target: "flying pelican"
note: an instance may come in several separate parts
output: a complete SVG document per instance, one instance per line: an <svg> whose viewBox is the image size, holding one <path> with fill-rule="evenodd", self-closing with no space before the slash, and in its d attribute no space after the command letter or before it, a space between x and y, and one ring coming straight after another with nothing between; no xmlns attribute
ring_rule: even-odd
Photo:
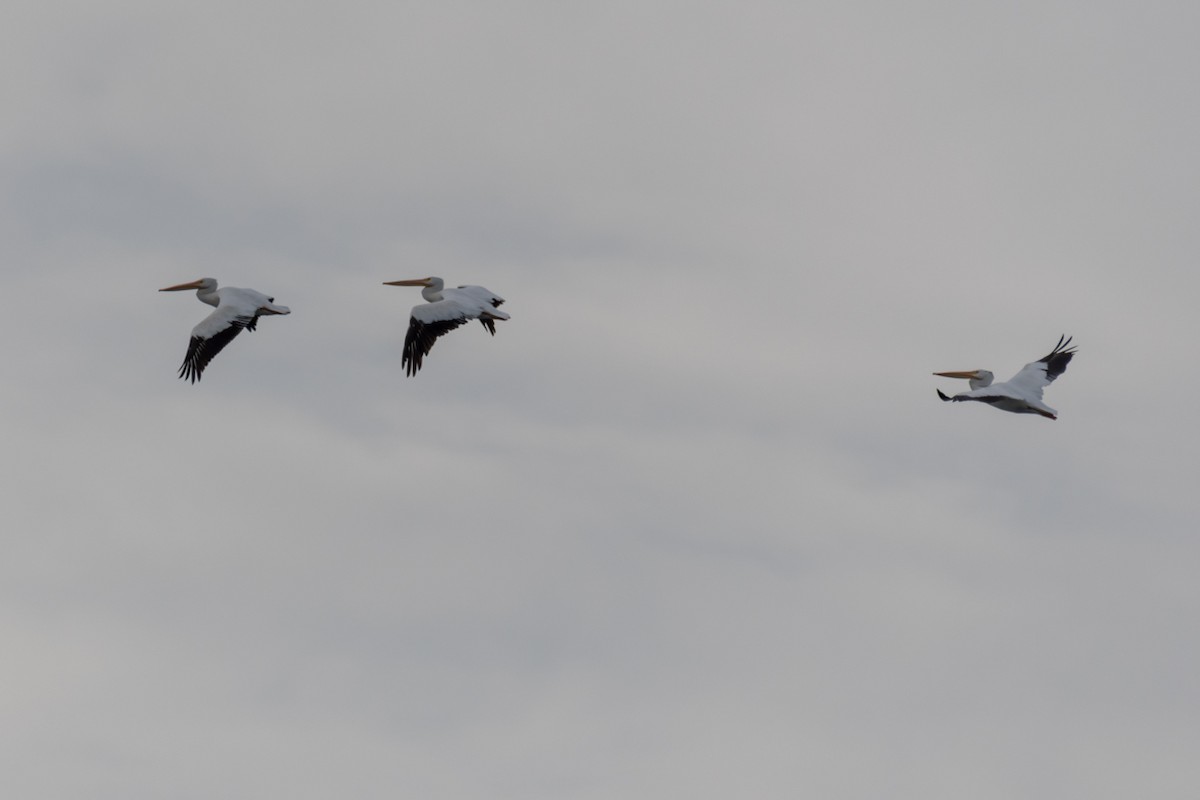
<svg viewBox="0 0 1200 800"><path fill-rule="evenodd" d="M999 409L1016 413L1035 413L1053 420L1057 419L1057 412L1042 402L1043 389L1065 371L1077 348L1068 348L1072 338L1060 336L1060 341L1050 353L1037 361L1027 364L1009 381L993 384L993 373L986 370L939 372L933 374L938 376L968 379L971 390L951 397L938 390L939 397L944 401L977 401L987 403Z"/></svg>
<svg viewBox="0 0 1200 800"><path fill-rule="evenodd" d="M290 314L290 308L274 304L274 299L254 290L230 287L217 289L218 281L213 278L203 278L195 281L164 288L158 291L174 291L195 290L200 301L216 307L214 311L193 328L187 353L179 372L179 378L188 378L195 383L211 360L244 329L255 331L258 316Z"/></svg>
<svg viewBox="0 0 1200 800"><path fill-rule="evenodd" d="M510 320L509 314L497 309L505 300L484 287L467 285L449 289L444 289L444 281L438 277L383 282L385 286L422 286L422 295L428 304L414 306L405 340L402 361L409 377L415 375L438 338L473 319L478 319L491 335L495 336L495 320Z"/></svg>

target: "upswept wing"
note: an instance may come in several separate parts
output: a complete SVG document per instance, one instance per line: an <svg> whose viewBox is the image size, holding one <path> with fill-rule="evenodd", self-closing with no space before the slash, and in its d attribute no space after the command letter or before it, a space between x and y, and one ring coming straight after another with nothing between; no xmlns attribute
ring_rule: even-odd
<svg viewBox="0 0 1200 800"><path fill-rule="evenodd" d="M1072 338L1061 336L1059 342L1048 355L1037 361L1025 365L1008 383L1019 389L1026 391L1041 399L1043 389L1065 371L1077 348L1069 347Z"/></svg>
<svg viewBox="0 0 1200 800"><path fill-rule="evenodd" d="M187 353L179 372L179 377L189 379L193 383L200 379L202 373L212 359L244 329L255 330L256 318L253 314L247 315L234 306L223 304L193 328Z"/></svg>
<svg viewBox="0 0 1200 800"><path fill-rule="evenodd" d="M421 367L424 358L430 351L438 338L466 323L468 319L466 312L458 304L448 300L444 300L416 306L412 309L410 323L405 340L402 358L402 366L406 367L406 374L413 377Z"/></svg>

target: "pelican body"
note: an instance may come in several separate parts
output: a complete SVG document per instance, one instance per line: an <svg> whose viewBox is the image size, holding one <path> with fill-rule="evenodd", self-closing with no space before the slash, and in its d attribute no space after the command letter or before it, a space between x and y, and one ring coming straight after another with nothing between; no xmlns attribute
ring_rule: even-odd
<svg viewBox="0 0 1200 800"><path fill-rule="evenodd" d="M454 288L444 288L444 281L437 277L384 282L386 286L420 286L426 303L412 307L409 327L405 339L402 362L408 376L415 376L437 339L472 319L478 319L491 335L495 336L495 321L511 319L509 315L498 308L505 300L484 287L467 285Z"/></svg>
<svg viewBox="0 0 1200 800"><path fill-rule="evenodd" d="M976 401L986 403L998 409L1016 413L1037 414L1056 421L1058 412L1042 401L1043 389L1065 371L1077 348L1069 348L1071 337L1060 337L1060 341L1050 353L1037 361L1027 364L1009 381L993 384L993 373L986 370L940 372L932 373L937 376L965 379L969 381L970 391L950 397L938 390L938 396L944 401Z"/></svg>
<svg viewBox="0 0 1200 800"><path fill-rule="evenodd" d="M217 288L219 282L211 277L164 288L158 291L175 291L196 290L198 300L217 308L193 328L187 353L179 372L179 378L189 378L193 384L200 379L209 362L244 329L254 331L259 316L290 314L289 307L274 304L274 299L254 290L231 287Z"/></svg>

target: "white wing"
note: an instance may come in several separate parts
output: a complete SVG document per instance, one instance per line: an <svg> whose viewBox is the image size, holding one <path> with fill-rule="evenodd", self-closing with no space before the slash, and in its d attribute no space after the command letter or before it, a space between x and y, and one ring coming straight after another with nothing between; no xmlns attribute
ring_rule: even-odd
<svg viewBox="0 0 1200 800"><path fill-rule="evenodd" d="M411 313L412 320L428 325L458 320L459 325L476 315L479 311L470 304L465 305L455 299L448 298L435 302L421 304L413 307Z"/></svg>
<svg viewBox="0 0 1200 800"><path fill-rule="evenodd" d="M499 296L482 286L467 285L457 287L457 291L468 295L476 299L483 304L496 308L505 302L504 298Z"/></svg>
<svg viewBox="0 0 1200 800"><path fill-rule="evenodd" d="M217 291L219 306L193 329L188 350L179 372L180 377L190 379L193 384L199 380L204 370L214 357L244 329L254 331L259 314L289 314L291 309L273 304L274 299L253 290L226 287Z"/></svg>
<svg viewBox="0 0 1200 800"><path fill-rule="evenodd" d="M233 304L222 303L217 308L192 329L192 338L208 339L213 338L232 326L244 328L250 326L254 323L256 315L254 310L246 311Z"/></svg>
<svg viewBox="0 0 1200 800"><path fill-rule="evenodd" d="M1041 400L1043 395L1043 389L1065 371L1075 352L1075 348L1067 348L1072 339L1060 337L1060 341L1051 353L1039 360L1026 365L1006 383L1016 390Z"/></svg>
<svg viewBox="0 0 1200 800"><path fill-rule="evenodd" d="M223 304L193 328L187 353L179 373L181 378L189 378L193 384L201 377L203 371L211 360L245 328L254 329L256 318L253 313L246 315L235 306Z"/></svg>
<svg viewBox="0 0 1200 800"><path fill-rule="evenodd" d="M228 287L218 290L219 308L233 307L245 315L257 316L261 314L290 314L290 309L284 306L275 305L274 298L254 290L232 287Z"/></svg>
<svg viewBox="0 0 1200 800"><path fill-rule="evenodd" d="M413 307L404 345L402 364L406 369L407 375L412 376L421 368L424 356L428 355L437 339L472 319L478 319L490 333L495 334L495 319L509 319L507 313L496 310L505 300L482 286L463 286L456 289L444 289L442 293L443 299Z"/></svg>
<svg viewBox="0 0 1200 800"><path fill-rule="evenodd" d="M495 319L510 319L508 314L497 309L504 302L504 299L482 286L467 285L443 291L446 298L460 301L463 305L473 307L466 315L470 318L478 318L481 323L491 335L495 335Z"/></svg>
<svg viewBox="0 0 1200 800"><path fill-rule="evenodd" d="M464 309L461 303L453 299L445 299L440 301L415 306L412 310L403 350L402 365L406 367L407 375L412 376L421 368L424 356L428 355L437 339L465 323L470 319L478 316L478 309L471 313L469 309Z"/></svg>

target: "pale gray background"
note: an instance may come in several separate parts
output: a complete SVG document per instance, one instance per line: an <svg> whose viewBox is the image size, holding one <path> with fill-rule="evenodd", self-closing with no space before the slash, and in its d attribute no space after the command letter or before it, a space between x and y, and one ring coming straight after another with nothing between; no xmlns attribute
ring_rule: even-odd
<svg viewBox="0 0 1200 800"><path fill-rule="evenodd" d="M0 572L0 780L9 798L520 798L1195 798L1199 787L1196 473L1200 7L1184 2L337 2L9 2L0 16L0 272L4 518ZM416 379L399 364L407 312L420 293L380 282L432 274L497 290L513 318L491 339L475 324L441 341ZM294 310L232 343L195 387L175 379L191 327L209 311L192 296L155 290L205 276L267 292ZM937 402L933 370L992 368L1001 379L1049 351L1061 332L1075 335L1080 354L1046 396L1059 422Z"/></svg>

